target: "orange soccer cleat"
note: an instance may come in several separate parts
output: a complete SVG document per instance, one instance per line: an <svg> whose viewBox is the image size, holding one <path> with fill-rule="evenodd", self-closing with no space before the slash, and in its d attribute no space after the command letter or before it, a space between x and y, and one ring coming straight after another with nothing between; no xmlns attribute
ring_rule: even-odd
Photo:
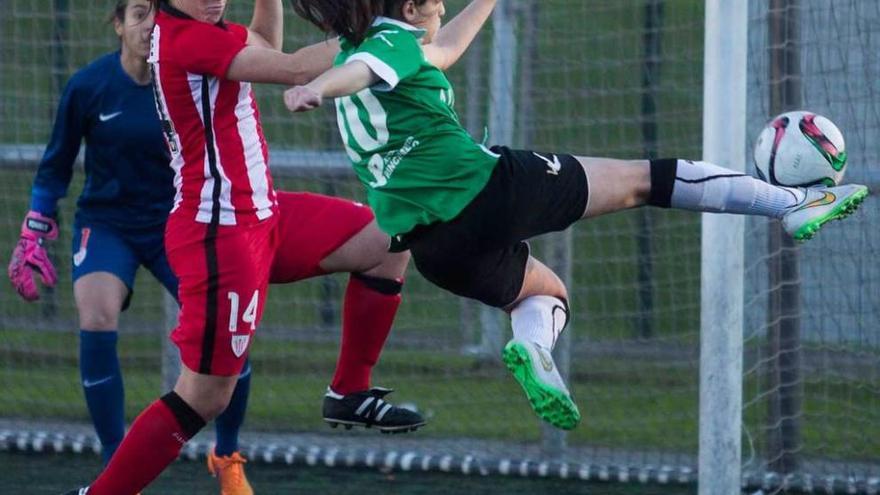
<svg viewBox="0 0 880 495"><path fill-rule="evenodd" d="M211 474L219 479L220 487L220 495L253 495L253 490L245 476L244 465L247 461L239 452L234 452L228 456L216 456L213 450L208 453L207 461L208 469Z"/></svg>

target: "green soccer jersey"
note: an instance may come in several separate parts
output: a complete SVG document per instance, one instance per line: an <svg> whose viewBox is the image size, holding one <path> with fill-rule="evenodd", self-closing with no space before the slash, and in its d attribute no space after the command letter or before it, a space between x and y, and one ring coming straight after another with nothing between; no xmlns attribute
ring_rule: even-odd
<svg viewBox="0 0 880 495"><path fill-rule="evenodd" d="M365 63L381 78L378 83L354 95L336 99L337 119L342 138L359 180L366 186L368 200L382 229L391 236L408 232L416 226L451 220L483 189L498 161L498 156L476 142L462 127L453 108L455 98L452 87L444 73L425 59L419 39L425 32L403 22L380 17L373 24L364 42L355 47L343 39L341 52L335 62L336 66L359 60Z"/></svg>

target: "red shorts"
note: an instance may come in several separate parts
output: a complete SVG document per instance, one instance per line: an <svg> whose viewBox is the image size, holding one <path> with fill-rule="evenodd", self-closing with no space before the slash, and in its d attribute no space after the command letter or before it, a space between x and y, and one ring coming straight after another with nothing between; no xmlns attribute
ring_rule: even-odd
<svg viewBox="0 0 880 495"><path fill-rule="evenodd" d="M165 245L168 260L179 281L178 297L181 305L178 324L171 338L179 348L183 364L191 370L202 374L232 376L239 373L245 361L255 331L263 312L268 282L285 283L324 274L318 263L373 221L373 214L369 208L351 201L313 194L278 192L279 211L269 219L253 225L215 227L211 236L209 224L197 223L187 215L172 214L166 227Z"/></svg>
<svg viewBox="0 0 880 495"><path fill-rule="evenodd" d="M374 216L370 208L360 203L345 199L308 193L298 193L278 192L277 196L280 210L280 219L278 227L280 243L275 255L270 277L271 284L287 283L325 274L319 266L319 262L335 251L374 220Z"/></svg>

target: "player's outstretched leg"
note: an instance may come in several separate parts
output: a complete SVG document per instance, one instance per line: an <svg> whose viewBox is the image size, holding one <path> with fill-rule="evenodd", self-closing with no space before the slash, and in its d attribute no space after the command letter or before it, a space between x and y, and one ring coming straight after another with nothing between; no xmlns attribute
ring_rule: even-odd
<svg viewBox="0 0 880 495"><path fill-rule="evenodd" d="M551 353L557 339L567 324L568 310L566 301L560 298L542 295L526 297L510 312L514 338L508 342L503 351L502 358L505 364L522 387L532 407L538 416L552 425L562 429L571 430L579 423L581 415L567 387L559 373Z"/></svg>
<svg viewBox="0 0 880 495"><path fill-rule="evenodd" d="M753 177L706 162L695 162L686 160L664 159L650 161L650 194L647 202L652 205L697 211L757 215L781 219L785 230L794 238L801 241L809 239L826 223L832 220L844 218L856 210L869 193L867 186L855 184L829 187L793 188L772 185Z"/></svg>

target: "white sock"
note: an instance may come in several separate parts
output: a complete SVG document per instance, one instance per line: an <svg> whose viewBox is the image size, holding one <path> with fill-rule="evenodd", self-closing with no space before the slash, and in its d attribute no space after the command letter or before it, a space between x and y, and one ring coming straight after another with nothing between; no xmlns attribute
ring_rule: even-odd
<svg viewBox="0 0 880 495"><path fill-rule="evenodd" d="M706 162L695 162L684 160L678 160L675 184L672 193L670 206L674 208L707 212L743 214L780 218L792 207L800 203L806 197L803 189L775 186L750 176Z"/></svg>
<svg viewBox="0 0 880 495"><path fill-rule="evenodd" d="M567 324L568 316L567 306L560 298L542 295L529 297L520 302L511 312L511 321L514 338L535 343L549 350L553 349L557 339Z"/></svg>

